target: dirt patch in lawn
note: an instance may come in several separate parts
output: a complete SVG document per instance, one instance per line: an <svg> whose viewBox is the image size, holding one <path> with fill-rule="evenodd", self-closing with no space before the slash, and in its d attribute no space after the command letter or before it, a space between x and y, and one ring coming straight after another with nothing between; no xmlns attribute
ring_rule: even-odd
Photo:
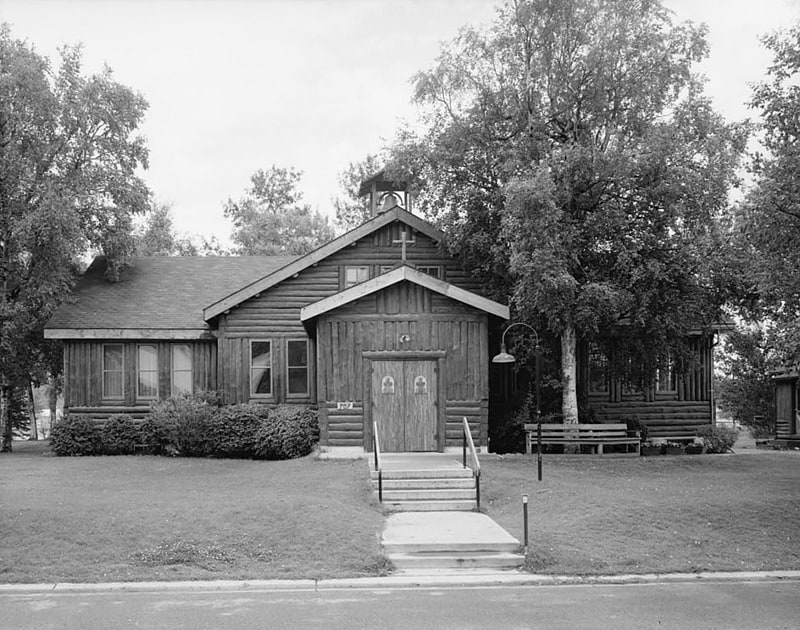
<svg viewBox="0 0 800 630"><path fill-rule="evenodd" d="M384 518L368 484L368 469L365 461L321 461L312 457L282 462L146 457L49 457L42 453L42 446L15 446L16 453L0 455L0 474L4 483L0 495L0 582L73 582L210 579L326 578L378 575L387 570L379 547Z"/></svg>
<svg viewBox="0 0 800 630"><path fill-rule="evenodd" d="M526 567L533 572L582 574L800 569L800 454L789 452L733 455L638 457L544 456L543 481L537 482L536 456L488 456L483 459L483 506L487 513L522 541L523 537L521 494L529 494L529 552Z"/></svg>

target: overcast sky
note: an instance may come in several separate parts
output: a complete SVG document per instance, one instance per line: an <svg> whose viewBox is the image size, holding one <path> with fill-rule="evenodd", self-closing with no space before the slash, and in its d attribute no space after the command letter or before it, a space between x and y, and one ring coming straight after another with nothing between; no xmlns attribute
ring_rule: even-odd
<svg viewBox="0 0 800 630"><path fill-rule="evenodd" d="M114 70L117 80L143 93L150 105L142 130L150 147L150 168L144 175L157 200L172 204L176 227L182 232L214 235L227 242L231 226L222 213L222 203L230 197L238 198L248 185L251 174L273 164L302 169L305 200L324 213L332 214L331 198L338 193L337 174L350 163L376 151L392 136L399 120L412 117L410 76L432 65L441 42L451 39L461 25L492 20L496 0L0 0L0 20L11 23L14 36L30 40L39 52L55 60L60 44L83 42L86 72L96 72L105 62ZM800 0L664 0L677 18L708 23L711 57L701 68L709 80L708 90L718 110L732 120L748 117L749 83L760 80L770 59L757 37L800 20Z"/></svg>

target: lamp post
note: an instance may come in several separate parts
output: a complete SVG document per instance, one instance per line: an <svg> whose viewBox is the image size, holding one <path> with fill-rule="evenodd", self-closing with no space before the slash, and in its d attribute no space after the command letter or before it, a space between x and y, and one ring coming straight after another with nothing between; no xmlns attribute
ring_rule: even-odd
<svg viewBox="0 0 800 630"><path fill-rule="evenodd" d="M535 385L536 399L535 408L537 428L537 465L538 481L542 481L542 455L541 432L541 410L540 406L541 392L541 349L538 334L534 328L529 325L522 322L516 322L507 326L503 332L501 338L501 342L500 353L493 357L492 362L498 364L510 364L515 362L516 358L508 352L505 343L505 337L509 330L516 326L522 326L528 329L533 333L536 343L534 350L535 358Z"/></svg>
<svg viewBox="0 0 800 630"><path fill-rule="evenodd" d="M522 322L516 322L507 326L503 332L501 338L501 342L500 353L496 355L492 358L492 362L498 364L510 364L516 362L516 358L508 352L505 343L505 336L514 326L522 326L530 330L535 338L535 346L534 350L535 358L535 371L536 411L537 422L540 422L541 412L540 406L541 382L541 349L538 334L534 328L527 324Z"/></svg>

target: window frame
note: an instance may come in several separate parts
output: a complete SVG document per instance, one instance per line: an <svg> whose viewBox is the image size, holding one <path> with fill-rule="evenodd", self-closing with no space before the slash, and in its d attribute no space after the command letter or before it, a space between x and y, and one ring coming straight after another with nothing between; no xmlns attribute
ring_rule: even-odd
<svg viewBox="0 0 800 630"><path fill-rule="evenodd" d="M194 350L192 344L186 343L170 344L170 388L171 396L175 397L184 394L194 394L194 373L193 366ZM188 353L189 365L188 369L176 370L175 365L176 349L180 347L184 347L188 349ZM189 373L189 390L180 392L176 391L176 382L175 373Z"/></svg>
<svg viewBox="0 0 800 630"><path fill-rule="evenodd" d="M342 273L342 288L345 289L355 286L370 279L371 277L371 270L369 265L344 265ZM366 278L355 282L351 284L348 284L348 270L362 270L365 272Z"/></svg>
<svg viewBox="0 0 800 630"><path fill-rule="evenodd" d="M268 399L274 398L274 390L275 392L274 381L275 377L274 370L274 363L275 343L273 339L258 338L249 340L249 358L248 381L248 390L251 398ZM257 343L269 343L269 367L253 366L253 346ZM269 369L269 392L255 392L254 387L253 374L256 369Z"/></svg>
<svg viewBox="0 0 800 630"><path fill-rule="evenodd" d="M136 346L136 400L158 400L160 392L159 373L159 350L157 344L139 343ZM155 373L155 395L143 395L140 390L141 381L140 380L140 374L144 371L141 369L140 350L145 347L153 348L155 352L155 368L151 370L147 370L147 373Z"/></svg>
<svg viewBox="0 0 800 630"><path fill-rule="evenodd" d="M119 343L103 343L102 348L101 380L102 396L103 400L125 400L125 344ZM106 368L106 349L111 347L119 347L121 354L121 366L119 370L110 370ZM108 394L106 387L106 373L119 373L120 377L120 388L121 394L118 396Z"/></svg>
<svg viewBox="0 0 800 630"><path fill-rule="evenodd" d="M435 279L439 280L443 280L443 269L442 265L417 265L417 270ZM436 271L436 275L431 274L428 270L433 270L434 268Z"/></svg>
<svg viewBox="0 0 800 630"><path fill-rule="evenodd" d="M308 338L290 338L286 340L284 365L286 377L286 393L287 399L292 398L307 398L311 395L310 368L311 359L310 346ZM305 343L305 349L306 363L303 367L298 365L292 366L289 362L289 347L290 343ZM305 369L305 392L290 392L290 385L291 381L290 374L291 369Z"/></svg>

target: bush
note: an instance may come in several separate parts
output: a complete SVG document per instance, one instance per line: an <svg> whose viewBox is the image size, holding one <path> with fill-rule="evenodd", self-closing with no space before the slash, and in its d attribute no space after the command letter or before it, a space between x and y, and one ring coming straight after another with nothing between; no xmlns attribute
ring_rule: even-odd
<svg viewBox="0 0 800 630"><path fill-rule="evenodd" d="M310 453L317 438L319 430L317 412L310 408L292 405L281 405L270 411L266 419L262 421L256 435L255 455L260 458L267 459L287 459L301 457Z"/></svg>
<svg viewBox="0 0 800 630"><path fill-rule="evenodd" d="M100 431L103 452L110 455L126 455L135 453L135 446L143 442L140 428L136 421L128 415L122 414L111 415L103 425Z"/></svg>
<svg viewBox="0 0 800 630"><path fill-rule="evenodd" d="M709 425L705 425L697 430L698 437L702 438L706 448L706 452L713 453L722 453L732 448L738 437L738 430L734 428L728 427Z"/></svg>
<svg viewBox="0 0 800 630"><path fill-rule="evenodd" d="M223 408L217 411L209 422L207 436L209 452L213 457L249 458L256 456L256 435L262 423L269 418L270 409L262 405L246 404L239 404Z"/></svg>
<svg viewBox="0 0 800 630"><path fill-rule="evenodd" d="M51 428L50 441L51 448L55 454L62 456L87 455L95 455L101 453L101 439L100 432L95 422L86 415L76 414L67 414Z"/></svg>
<svg viewBox="0 0 800 630"><path fill-rule="evenodd" d="M208 456L211 452L209 441L209 428L215 416L219 411L217 407L206 402L201 397L189 396L178 396L152 404L149 416L142 426L143 439L155 453L160 454L191 456Z"/></svg>

